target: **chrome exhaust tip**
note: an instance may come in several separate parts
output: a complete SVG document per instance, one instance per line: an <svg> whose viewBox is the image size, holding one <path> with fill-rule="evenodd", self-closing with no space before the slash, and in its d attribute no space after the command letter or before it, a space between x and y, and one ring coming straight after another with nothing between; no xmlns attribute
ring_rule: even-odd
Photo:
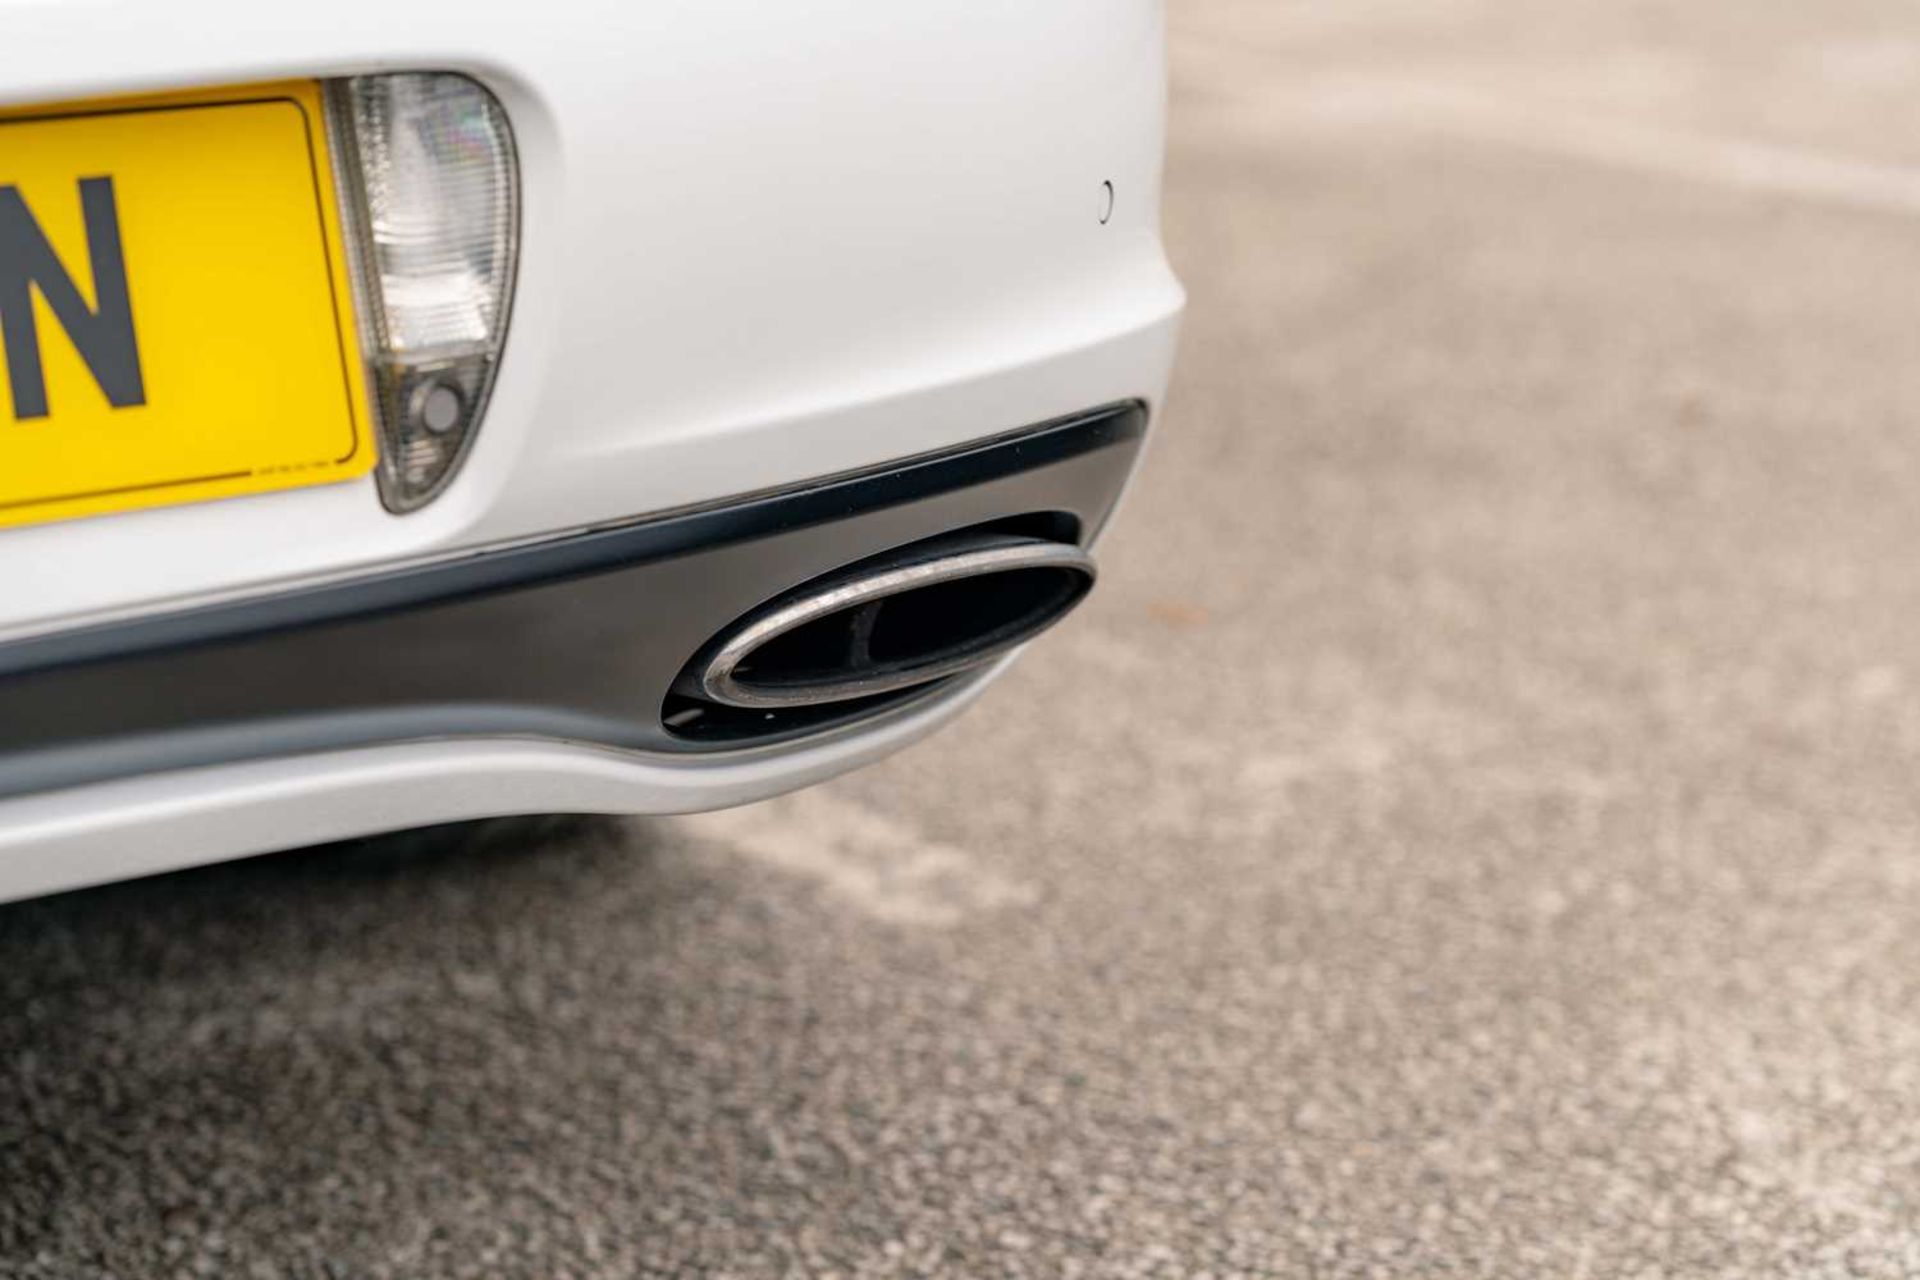
<svg viewBox="0 0 1920 1280"><path fill-rule="evenodd" d="M820 706L904 691L980 667L1038 635L1072 609L1092 588L1097 570L1089 553L1074 544L1023 536L987 533L957 535L916 545L821 578L751 614L720 635L691 662L675 687L686 695L733 709L766 710Z"/></svg>

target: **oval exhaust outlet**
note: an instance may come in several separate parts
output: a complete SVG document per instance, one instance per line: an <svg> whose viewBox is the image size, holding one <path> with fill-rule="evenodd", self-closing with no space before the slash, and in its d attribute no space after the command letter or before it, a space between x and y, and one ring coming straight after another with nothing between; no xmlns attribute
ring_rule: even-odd
<svg viewBox="0 0 1920 1280"><path fill-rule="evenodd" d="M1065 615L1092 588L1096 566L1086 551L1072 544L1005 534L972 534L927 542L820 579L751 614L717 638L690 665L678 685L686 694L730 707L764 709L815 706L904 690L978 667L1029 640Z"/></svg>

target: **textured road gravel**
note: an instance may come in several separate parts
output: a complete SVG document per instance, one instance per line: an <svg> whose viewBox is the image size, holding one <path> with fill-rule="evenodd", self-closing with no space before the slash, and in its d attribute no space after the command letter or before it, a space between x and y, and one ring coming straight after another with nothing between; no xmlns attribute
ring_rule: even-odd
<svg viewBox="0 0 1920 1280"><path fill-rule="evenodd" d="M1382 3L1174 0L1177 71L1167 230L1194 304L1175 398L1094 600L951 732L878 769L775 805L688 821L508 823L290 854L0 908L0 1274L10 1277L1103 1276L1906 1276L1920 1273L1920 370L1913 354L1920 259L1920 31L1905 5Z"/></svg>

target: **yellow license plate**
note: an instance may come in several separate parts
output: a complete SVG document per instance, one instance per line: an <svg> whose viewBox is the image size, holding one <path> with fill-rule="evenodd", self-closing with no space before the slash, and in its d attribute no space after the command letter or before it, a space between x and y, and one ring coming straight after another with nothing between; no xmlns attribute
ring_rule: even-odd
<svg viewBox="0 0 1920 1280"><path fill-rule="evenodd" d="M0 113L0 526L327 483L364 475L375 460L319 85L300 81L211 94Z"/></svg>

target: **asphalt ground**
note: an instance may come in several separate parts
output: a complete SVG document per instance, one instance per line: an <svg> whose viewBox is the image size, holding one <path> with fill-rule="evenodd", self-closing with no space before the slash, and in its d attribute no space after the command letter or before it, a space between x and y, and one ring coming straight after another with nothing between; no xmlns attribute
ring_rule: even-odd
<svg viewBox="0 0 1920 1280"><path fill-rule="evenodd" d="M1920 269L1920 24L1898 4L1174 2L1175 85L1167 237L1194 299L1177 383L1146 473L1106 551L1102 589L956 728L883 766L781 803L693 820L506 823L288 854L0 908L0 1273L9 1276L1902 1276L1920 1274L1920 430L1914 313Z"/></svg>

